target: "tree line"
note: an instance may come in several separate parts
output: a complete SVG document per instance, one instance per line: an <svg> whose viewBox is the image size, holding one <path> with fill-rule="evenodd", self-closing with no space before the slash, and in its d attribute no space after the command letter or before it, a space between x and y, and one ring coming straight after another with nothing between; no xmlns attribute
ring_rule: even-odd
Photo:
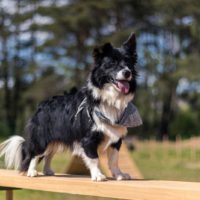
<svg viewBox="0 0 200 200"><path fill-rule="evenodd" d="M143 1L137 0L103 0L99 1L87 0L70 0L66 1L58 0L0 0L0 7L0 129L1 135L10 135L23 132L24 124L34 111L37 103L52 95L58 94L75 86L79 87L84 84L87 76L92 67L92 48L110 40L116 46L121 44L131 32L135 31L137 38L138 62L137 66L138 72L138 90L134 101L141 113L144 123L142 127L137 130L130 130L130 133L137 132L140 138L155 137L160 140L166 137L173 139L179 136L184 138L200 134L199 114L200 102L200 69L199 65L200 41L200 0L170 0L166 1L154 0Z"/></svg>

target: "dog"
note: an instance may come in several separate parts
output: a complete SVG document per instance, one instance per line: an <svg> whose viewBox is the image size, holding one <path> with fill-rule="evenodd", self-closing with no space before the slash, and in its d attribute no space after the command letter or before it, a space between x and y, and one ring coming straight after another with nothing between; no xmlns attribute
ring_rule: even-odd
<svg viewBox="0 0 200 200"><path fill-rule="evenodd" d="M130 175L121 171L118 165L118 156L123 137L126 135L128 125L120 124L120 119L126 110L130 112L129 106L134 97L136 89L136 80L137 74L135 66L137 60L136 47L136 40L135 35L133 32L120 48L113 47L111 43L107 43L101 46L94 48L93 53L94 62L93 67L84 86L76 91L74 90L63 95L51 97L47 100L40 103L36 111L25 127L24 133L25 137L18 136L14 136L4 142L0 146L0 156L5 156L5 164L8 169L13 167L23 173L26 173L28 177L35 177L38 173L35 166L42 160L44 160L44 167L43 171L44 175L55 175L50 166L53 155L60 149L68 148L72 150L73 154L81 156L89 170L93 181L104 181L106 178L99 168L98 149L101 145L107 153L109 169L116 180L126 180L131 179Z"/></svg>

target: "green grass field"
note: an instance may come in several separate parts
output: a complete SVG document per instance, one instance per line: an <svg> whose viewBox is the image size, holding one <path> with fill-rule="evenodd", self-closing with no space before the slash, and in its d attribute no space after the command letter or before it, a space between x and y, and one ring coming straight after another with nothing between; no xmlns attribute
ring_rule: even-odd
<svg viewBox="0 0 200 200"><path fill-rule="evenodd" d="M154 141L142 142L135 141L134 143L136 150L132 152L131 151L131 155L146 179L155 179L170 180L193 181L200 181L200 144L200 138L195 138L191 140L174 143L166 142L162 143L158 143ZM15 191L15 200L27 200L25 199L34 200L39 199L56 200L73 199L80 200L84 199L93 200L107 199L105 198L91 197L75 195L59 194L55 193L45 192L26 190ZM62 173L66 169L68 161L70 157L70 153L64 153L56 155L53 161L53 169L58 172ZM0 199L4 199L4 192L0 191ZM4 160L0 159L0 167L3 167L3 161ZM41 172L41 163L39 169Z"/></svg>
<svg viewBox="0 0 200 200"><path fill-rule="evenodd" d="M132 152L131 154L137 165L141 171L145 178L150 179L174 180L187 181L200 181L200 144L199 146L200 139L196 138L191 140L174 143L166 142L162 143L158 143L154 141L144 142L135 142L136 151Z"/></svg>

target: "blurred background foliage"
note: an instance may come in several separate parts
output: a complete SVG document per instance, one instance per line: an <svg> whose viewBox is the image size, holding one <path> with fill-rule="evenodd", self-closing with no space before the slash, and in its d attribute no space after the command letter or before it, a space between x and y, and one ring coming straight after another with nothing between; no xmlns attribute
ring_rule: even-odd
<svg viewBox="0 0 200 200"><path fill-rule="evenodd" d="M135 31L137 38L138 62L137 67L139 73L138 80L138 89L134 102L138 107L144 121L144 125L136 130L130 130L128 134L136 134L141 138L156 138L160 140L167 138L171 139L180 138L188 138L194 135L200 135L200 65L200 0L170 0L166 1L158 0L104 0L98 1L86 0L0 0L0 133L2 137L14 134L22 134L25 123L34 112L38 103L50 96L60 94L74 86L80 87L84 84L88 74L93 65L92 52L93 47L109 41L116 45L121 45L131 32Z"/></svg>

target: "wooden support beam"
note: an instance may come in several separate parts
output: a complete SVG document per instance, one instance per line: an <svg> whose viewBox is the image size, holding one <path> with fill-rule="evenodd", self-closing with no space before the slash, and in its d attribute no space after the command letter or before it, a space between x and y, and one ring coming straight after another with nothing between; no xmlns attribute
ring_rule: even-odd
<svg viewBox="0 0 200 200"><path fill-rule="evenodd" d="M16 190L17 188L1 187L0 186L0 191L5 191L5 199L8 200L13 200L13 190Z"/></svg>
<svg viewBox="0 0 200 200"><path fill-rule="evenodd" d="M6 200L13 200L13 190L9 189L11 190L6 190Z"/></svg>
<svg viewBox="0 0 200 200"><path fill-rule="evenodd" d="M10 170L0 170L0 186L5 187L10 187L35 190L56 192L65 193L84 195L104 197L108 197L118 199L127 199L134 200L132 199L143 200L173 200L177 199L192 200L199 200L200 194L200 183L190 182L166 181L144 180L121 181L117 181L111 180L104 182L93 182L87 177L58 174L52 177L40 175L40 176L32 178L24 176L19 175L18 172Z"/></svg>

